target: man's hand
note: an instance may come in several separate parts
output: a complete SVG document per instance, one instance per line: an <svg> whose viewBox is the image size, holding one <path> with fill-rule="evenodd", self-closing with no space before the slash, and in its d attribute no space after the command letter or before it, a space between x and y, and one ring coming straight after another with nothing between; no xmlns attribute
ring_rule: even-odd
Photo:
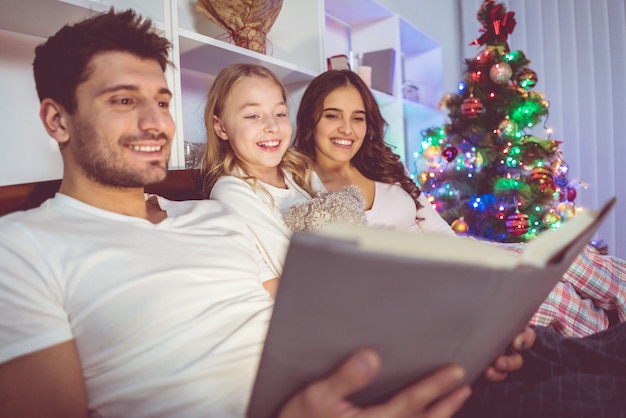
<svg viewBox="0 0 626 418"><path fill-rule="evenodd" d="M516 336L511 345L511 350L508 354L499 356L485 372L485 379L492 381L501 381L505 380L509 373L513 372L519 369L523 366L523 359L520 352L531 347L535 341L536 335L533 329L527 326L521 333Z"/></svg>
<svg viewBox="0 0 626 418"><path fill-rule="evenodd" d="M374 351L362 350L349 357L338 369L327 378L314 382L290 399L281 412L280 418L320 418L343 417L357 418L380 417L392 418L399 417L420 417L439 418L450 417L460 408L471 392L469 386L465 385L459 387L435 403L431 403L460 384L464 375L463 369L452 366L441 370L413 385L399 392L386 403L366 408L360 408L345 400L349 395L361 389L371 382L380 368L380 359Z"/></svg>

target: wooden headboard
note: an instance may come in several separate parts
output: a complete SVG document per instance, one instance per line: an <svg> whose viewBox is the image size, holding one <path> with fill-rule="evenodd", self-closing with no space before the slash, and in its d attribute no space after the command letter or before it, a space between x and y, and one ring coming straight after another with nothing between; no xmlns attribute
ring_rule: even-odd
<svg viewBox="0 0 626 418"><path fill-rule="evenodd" d="M30 209L38 206L57 192L60 186L61 180L54 180L13 185L0 186L0 216L16 211ZM170 170L165 181L157 184L146 187L147 192L157 194L171 200L179 200L202 199L202 181L200 171L194 168L193 170Z"/></svg>

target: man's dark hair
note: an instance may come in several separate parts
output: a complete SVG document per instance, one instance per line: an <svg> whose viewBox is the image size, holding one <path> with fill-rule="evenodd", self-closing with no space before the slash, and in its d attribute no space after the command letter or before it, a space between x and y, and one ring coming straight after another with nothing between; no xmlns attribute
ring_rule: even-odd
<svg viewBox="0 0 626 418"><path fill-rule="evenodd" d="M39 99L51 98L64 107L68 112L73 113L76 109L76 99L75 94L78 84L88 79L91 70L88 66L92 58L99 53L113 51L127 52L139 57L156 60L164 71L169 62L168 55L171 44L169 40L158 35L153 31L151 19L145 19L131 10L116 12L112 7L108 12L91 17L73 25L66 25L44 43L35 48L35 58L33 64L34 76Z"/></svg>

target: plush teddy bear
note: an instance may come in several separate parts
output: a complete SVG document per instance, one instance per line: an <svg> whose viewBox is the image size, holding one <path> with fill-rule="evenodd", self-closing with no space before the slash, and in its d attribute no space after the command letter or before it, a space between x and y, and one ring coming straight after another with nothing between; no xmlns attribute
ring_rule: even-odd
<svg viewBox="0 0 626 418"><path fill-rule="evenodd" d="M291 230L295 232L299 232L303 231L314 232L319 230L326 225L332 222L343 222L355 224L366 224L364 209L364 197L358 186L350 185L335 191L322 192L318 194L312 199L304 203L298 204L290 207L284 217L284 221Z"/></svg>

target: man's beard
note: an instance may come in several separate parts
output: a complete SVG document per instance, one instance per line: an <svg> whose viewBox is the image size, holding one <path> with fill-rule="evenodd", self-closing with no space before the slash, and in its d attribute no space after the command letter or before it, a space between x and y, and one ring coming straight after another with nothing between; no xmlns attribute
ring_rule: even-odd
<svg viewBox="0 0 626 418"><path fill-rule="evenodd" d="M98 136L96 132L90 125L82 123L75 118L73 122L74 128L71 140L75 141L75 158L88 178L104 185L121 188L138 188L163 181L167 173L167 166L162 166L161 162L155 161L151 163L154 169L145 169L127 166L119 150L125 144L130 144L143 139L169 139L162 133L158 135L148 134L141 136L124 136L119 138L116 144L110 143Z"/></svg>

